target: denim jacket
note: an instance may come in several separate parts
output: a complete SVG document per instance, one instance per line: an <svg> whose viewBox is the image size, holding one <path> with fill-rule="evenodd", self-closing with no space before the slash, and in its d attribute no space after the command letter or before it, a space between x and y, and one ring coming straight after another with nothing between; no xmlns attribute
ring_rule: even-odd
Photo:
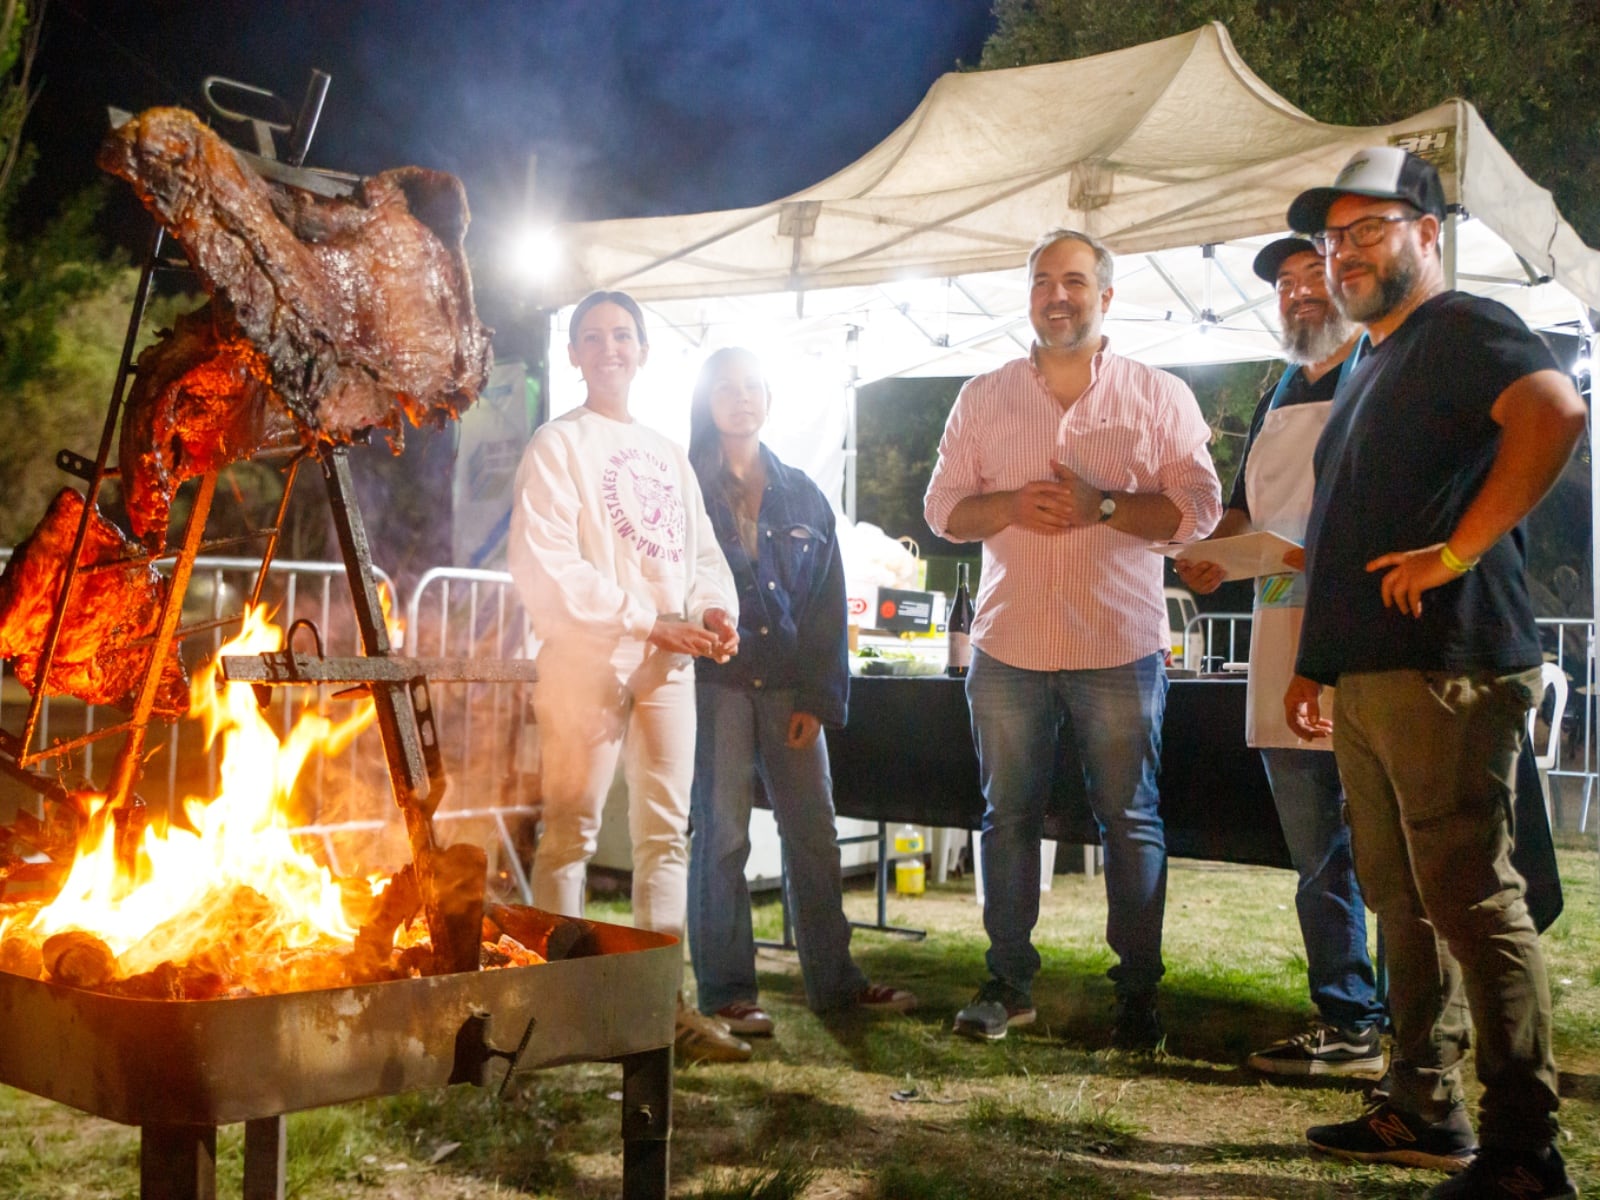
<svg viewBox="0 0 1600 1200"><path fill-rule="evenodd" d="M715 534L732 570L739 597L739 651L726 665L704 658L695 660L698 681L753 689L794 688L795 710L812 714L827 727L842 727L846 719L849 682L844 571L832 510L817 486L801 471L785 466L764 444L760 448L767 481L758 518L758 556L752 561L740 540L735 515L719 479L699 477Z"/></svg>

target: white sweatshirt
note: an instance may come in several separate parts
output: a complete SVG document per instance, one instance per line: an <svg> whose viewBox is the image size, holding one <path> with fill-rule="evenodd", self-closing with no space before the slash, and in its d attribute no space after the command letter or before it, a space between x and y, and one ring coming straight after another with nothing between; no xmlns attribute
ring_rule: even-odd
<svg viewBox="0 0 1600 1200"><path fill-rule="evenodd" d="M637 422L620 422L582 406L537 429L519 466L508 553L510 570L540 643L558 642L610 661L624 679L644 658L649 634L658 616L675 615L699 625L708 609L721 607L738 623L736 585L712 529L698 484L684 451L668 438Z"/></svg>

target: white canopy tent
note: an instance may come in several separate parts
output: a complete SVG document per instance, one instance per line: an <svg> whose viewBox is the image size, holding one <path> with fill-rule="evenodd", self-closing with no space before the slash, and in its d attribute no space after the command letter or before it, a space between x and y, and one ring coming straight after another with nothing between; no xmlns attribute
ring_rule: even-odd
<svg viewBox="0 0 1600 1200"><path fill-rule="evenodd" d="M1600 254L1583 244L1543 189L1527 178L1468 103L1456 99L1387 126L1351 127L1320 124L1273 92L1244 63L1219 23L1177 37L1075 61L941 77L903 125L861 159L810 188L764 206L719 212L569 225L558 231L567 253L553 297L563 304L594 288L627 290L651 309L652 366L639 389L639 415L671 433L686 435L689 382L706 353L721 345L745 344L764 356L777 398L771 440L853 510L853 385L893 376L970 375L1023 353L1031 341L1022 268L1038 232L1060 224L1106 240L1119 259L1107 331L1117 351L1160 366L1265 359L1278 354L1274 293L1249 271L1257 247L1283 232L1288 203L1303 189L1328 184L1355 149L1374 144L1399 144L1436 162L1454 211L1446 230L1446 268L1456 285L1510 304L1532 325L1593 337L1600 297ZM582 401L573 373L552 369L553 412Z"/></svg>

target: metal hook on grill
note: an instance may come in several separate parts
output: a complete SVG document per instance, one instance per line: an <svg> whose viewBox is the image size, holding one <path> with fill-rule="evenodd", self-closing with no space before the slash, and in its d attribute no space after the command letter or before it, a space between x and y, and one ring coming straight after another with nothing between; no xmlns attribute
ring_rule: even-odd
<svg viewBox="0 0 1600 1200"><path fill-rule="evenodd" d="M324 646L318 626L308 618L300 618L291 623L285 635L284 649L293 651L293 643L296 632L302 628L309 630L314 640L315 651L317 658L325 658Z"/></svg>

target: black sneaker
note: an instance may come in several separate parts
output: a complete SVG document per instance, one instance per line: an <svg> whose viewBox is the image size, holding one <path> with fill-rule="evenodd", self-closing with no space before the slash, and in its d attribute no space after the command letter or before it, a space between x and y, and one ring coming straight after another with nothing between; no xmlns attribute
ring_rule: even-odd
<svg viewBox="0 0 1600 1200"><path fill-rule="evenodd" d="M1433 1123L1403 1112L1384 1101L1353 1121L1313 1127L1306 1132L1307 1141L1313 1148L1343 1159L1361 1162L1379 1162L1456 1172L1465 1169L1472 1160L1476 1140L1464 1107L1457 1106L1446 1119Z"/></svg>
<svg viewBox="0 0 1600 1200"><path fill-rule="evenodd" d="M1509 1150L1496 1147L1485 1147L1464 1171L1427 1192L1427 1200L1577 1200L1577 1188L1567 1172L1561 1155L1553 1145L1539 1150Z"/></svg>
<svg viewBox="0 0 1600 1200"><path fill-rule="evenodd" d="M1116 1049L1130 1051L1153 1051L1162 1047L1165 1034L1156 1006L1156 999L1154 993L1131 993L1117 996L1117 1011L1111 1035L1111 1044Z"/></svg>
<svg viewBox="0 0 1600 1200"><path fill-rule="evenodd" d="M997 979L990 978L979 990L973 1000L956 1014L953 1033L977 1040L996 1041L1005 1037L1009 1028L1031 1024L1036 1020L1037 1013L1027 995Z"/></svg>
<svg viewBox="0 0 1600 1200"><path fill-rule="evenodd" d="M1306 1032L1273 1044L1249 1056L1246 1065L1263 1073L1292 1076L1331 1076L1379 1079L1385 1071L1385 1060L1378 1028L1373 1026L1358 1030L1341 1028L1318 1021Z"/></svg>

